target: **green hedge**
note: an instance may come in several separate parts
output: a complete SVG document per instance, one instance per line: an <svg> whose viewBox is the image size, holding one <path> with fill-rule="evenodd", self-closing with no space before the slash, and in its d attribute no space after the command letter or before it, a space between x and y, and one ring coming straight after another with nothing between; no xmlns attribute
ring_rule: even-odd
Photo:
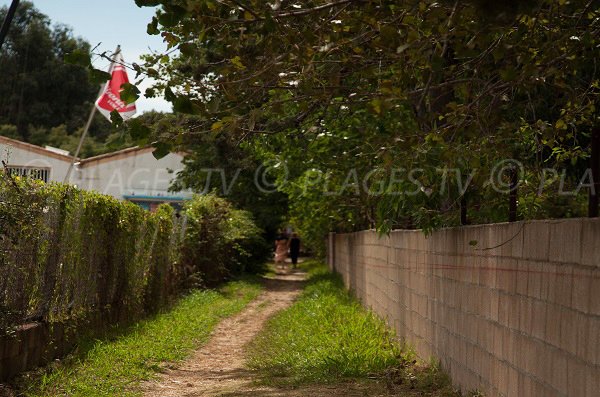
<svg viewBox="0 0 600 397"><path fill-rule="evenodd" d="M134 313L149 312L166 303L178 286L178 240L181 233L181 227L172 207L162 205L156 213L147 212L136 205L93 192L84 191L68 185L56 184L45 185L34 181L2 177L0 185L0 327L6 333L12 326L28 321L62 322L84 320L99 315L108 315L114 319L125 318Z"/></svg>
<svg viewBox="0 0 600 397"><path fill-rule="evenodd" d="M110 323L143 316L163 306L183 288L194 286L213 286L241 272L258 272L271 249L247 212L235 209L228 201L213 195L197 196L186 205L184 216L178 216L170 205L163 205L153 214L134 204L62 184L47 184L22 178L10 178L0 171L0 336L12 332L18 325L31 321L75 323L80 320L101 318L101 322Z"/></svg>
<svg viewBox="0 0 600 397"><path fill-rule="evenodd" d="M178 216L170 205L163 205L153 214L132 203L120 201L111 197L61 184L49 184L18 178L12 179L0 172L0 337L24 322L37 321L75 323L92 319L107 323L140 317L163 306L187 284L215 284L238 272L253 270L263 257L265 244L260 231L245 212L234 209L227 201L213 196L197 197L187 205L187 216Z"/></svg>
<svg viewBox="0 0 600 397"><path fill-rule="evenodd" d="M197 274L200 282L204 285L210 286L243 272L259 272L271 249L262 237L262 232L254 223L248 212L236 209L228 201L213 194L195 197L186 204L187 225L186 232L182 248L182 262L191 274Z"/></svg>

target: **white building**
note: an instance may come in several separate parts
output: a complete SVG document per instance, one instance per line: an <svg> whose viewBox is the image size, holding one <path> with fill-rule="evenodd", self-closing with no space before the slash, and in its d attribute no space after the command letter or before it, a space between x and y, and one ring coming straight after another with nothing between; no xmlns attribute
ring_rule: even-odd
<svg viewBox="0 0 600 397"><path fill-rule="evenodd" d="M152 154L153 147L134 147L85 159L77 159L58 149L49 147L45 148L0 136L0 160L4 161L11 173L40 179L46 182L64 182L72 163L76 163L70 174L68 182L87 190L93 190L119 199L132 201L147 209L153 210L158 204L167 202L177 207L185 200L191 198L191 191L173 192L167 191L177 173L183 169L183 153L172 153L157 161Z"/></svg>

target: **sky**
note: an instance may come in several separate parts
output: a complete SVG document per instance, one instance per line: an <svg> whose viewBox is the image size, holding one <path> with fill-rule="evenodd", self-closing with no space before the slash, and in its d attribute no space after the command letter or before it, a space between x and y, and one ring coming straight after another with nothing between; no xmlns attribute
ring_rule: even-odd
<svg viewBox="0 0 600 397"><path fill-rule="evenodd" d="M154 9L148 7L138 8L133 0L32 0L37 9L48 16L53 23L61 23L71 27L75 36L82 37L91 44L92 48L101 43L97 50L99 52L113 52L117 45L121 45L122 53L126 62L130 63L134 62L141 63L139 56L153 51L162 52L167 48L160 36L151 36L146 33L146 28L154 13ZM165 111L171 111L171 105L162 98L146 98L142 96L136 103L139 114L150 110ZM94 67L105 70L109 69L108 61L97 58L94 62ZM149 80L137 86L143 92L149 85ZM10 5L11 0L0 0L0 7ZM134 77L134 73L129 71L130 80Z"/></svg>

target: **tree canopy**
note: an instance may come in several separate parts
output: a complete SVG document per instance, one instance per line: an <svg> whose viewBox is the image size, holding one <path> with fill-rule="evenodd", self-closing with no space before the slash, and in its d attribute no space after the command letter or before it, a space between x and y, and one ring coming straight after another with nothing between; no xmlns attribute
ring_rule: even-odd
<svg viewBox="0 0 600 397"><path fill-rule="evenodd" d="M147 95L163 92L176 111L199 115L192 134L229 134L248 140L262 160L283 164L279 187L290 196L293 215L319 238L326 229L350 230L374 225L383 230L398 226L430 228L459 222L460 207L469 199L472 221L498 221L507 218L508 196L497 192L489 176L503 159L516 159L520 173L518 212L521 217L570 216L583 214L584 202L579 194L569 198L538 189L558 179L547 180L544 168L555 167L566 170L565 184L577 185L587 164L591 130L598 125L600 4L589 0L541 0L533 2L438 1L422 0L311 0L307 1L211 0L135 0L139 6L161 6L148 27L149 34L160 34L176 53L148 55L144 72L161 80ZM510 185L510 172L497 176L502 185ZM419 170L411 175L395 176L398 170ZM337 194L323 195L323 183L332 188ZM372 194L370 186L382 186L382 194ZM460 170L458 179L443 169ZM172 143L191 132L181 131Z"/></svg>
<svg viewBox="0 0 600 397"><path fill-rule="evenodd" d="M590 120L590 107L597 97L595 61L598 50L598 6L591 1L549 0L534 2L522 13L510 6L498 15L486 15L477 2L389 1L356 0L282 2L236 1L136 0L137 5L163 5L147 29L152 34L161 34L172 47L179 49L181 55L171 58L160 55L148 58L149 73L157 73L166 78L165 87L182 95L169 95L182 111L196 111L219 119L213 129L229 128L241 132L276 132L295 127L339 106L367 107L377 114L393 109L397 104L409 104L422 131L446 134L450 137L496 134L499 126L513 131L524 122L537 122L543 115L559 133L574 122ZM550 95L560 101L550 104L544 100Z"/></svg>

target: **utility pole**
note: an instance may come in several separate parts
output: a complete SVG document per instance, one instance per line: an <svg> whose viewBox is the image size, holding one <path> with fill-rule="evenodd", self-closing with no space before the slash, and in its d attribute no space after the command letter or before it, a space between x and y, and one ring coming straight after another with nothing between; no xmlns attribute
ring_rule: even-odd
<svg viewBox="0 0 600 397"><path fill-rule="evenodd" d="M1 50L13 19L20 1L21 0L13 0L11 5L0 29L0 50Z"/></svg>

